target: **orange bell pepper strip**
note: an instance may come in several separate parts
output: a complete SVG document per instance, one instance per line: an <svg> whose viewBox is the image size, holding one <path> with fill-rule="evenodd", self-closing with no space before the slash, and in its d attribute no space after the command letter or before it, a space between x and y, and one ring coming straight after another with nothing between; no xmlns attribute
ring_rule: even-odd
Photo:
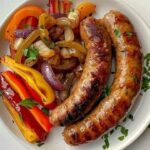
<svg viewBox="0 0 150 150"><path fill-rule="evenodd" d="M34 89L41 98L44 105L45 106L49 105L50 104L55 101L55 95L53 90L50 86L45 80L43 76L36 70L32 68L25 66L26 65L16 63L13 59L7 56L5 56L1 58L1 63L6 66L13 70L14 72L20 76L29 84L32 89Z"/></svg>
<svg viewBox="0 0 150 150"><path fill-rule="evenodd" d="M95 12L96 10L96 5L92 3L87 1L85 1L81 2L77 7L76 10L79 12L80 16L80 21L81 21L85 18L89 16Z"/></svg>
<svg viewBox="0 0 150 150"><path fill-rule="evenodd" d="M12 16L11 20L6 28L5 34L5 38L10 41L13 41L14 39L14 32L17 28L18 27L22 20L29 16L32 16L38 19L40 15L44 12L46 12L43 9L37 6L29 5L31 6L26 6L20 9Z"/></svg>
<svg viewBox="0 0 150 150"><path fill-rule="evenodd" d="M11 87L13 88L16 93L18 93L22 100L29 98L31 98L31 97L27 90L24 86L21 78L13 73L9 71L5 71L7 72L3 72L2 74ZM41 126L46 132L49 132L52 127L52 126L49 121L48 117L36 106L34 106L30 109L29 110L34 117Z"/></svg>

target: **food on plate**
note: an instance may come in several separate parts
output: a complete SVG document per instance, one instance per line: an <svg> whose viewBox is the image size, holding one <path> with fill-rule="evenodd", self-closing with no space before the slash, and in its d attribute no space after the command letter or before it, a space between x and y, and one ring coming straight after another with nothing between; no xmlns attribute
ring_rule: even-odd
<svg viewBox="0 0 150 150"><path fill-rule="evenodd" d="M63 134L66 144L77 145L86 143L97 138L114 126L125 116L140 88L142 69L142 56L140 50L140 45L132 24L126 16L116 10L112 10L102 18L96 19L92 16L96 11L96 5L87 1L80 3L77 7L73 8L73 2L69 0L48 0L48 11L40 6L28 5L18 9L10 18L4 32L4 38L8 41L10 50L10 55L5 55L0 57L0 63L10 69L0 73L0 88L3 101L15 122L26 140L31 143L45 141L50 132L56 126L66 126ZM116 72L108 97L104 93L109 77L113 56L116 61ZM112 56L112 49L117 53Z"/></svg>
<svg viewBox="0 0 150 150"><path fill-rule="evenodd" d="M81 77L78 82L76 87L70 96L51 113L50 118L51 123L56 126L60 125L62 126L67 125L76 121L82 118L89 112L96 102L100 96L104 87L106 84L109 76L111 64L111 42L107 33L103 27L96 23L96 20L92 17L88 18L86 18L81 24L81 28L80 32L81 36L85 43L87 50L88 50L84 68Z"/></svg>
<svg viewBox="0 0 150 150"><path fill-rule="evenodd" d="M24 85L26 85L25 81L22 78L10 71L5 71L7 72L3 72L0 77L0 87L3 91L3 100L6 106L7 107L19 128L26 139L26 140L30 142L43 141L45 140L52 127L48 119L48 116L47 116L37 107L38 103L32 100L30 91L29 93L28 90Z"/></svg>
<svg viewBox="0 0 150 150"><path fill-rule="evenodd" d="M95 139L100 136L109 129L116 125L125 115L132 104L135 97L139 91L142 72L142 55L140 51L140 45L135 32L132 25L126 16L121 13L117 11L111 11L105 15L103 19L104 26L105 26L111 37L116 50L116 68L117 70L115 74L115 78L111 87L110 94L104 99L103 99L95 109L81 121L74 124L66 127L63 134L65 139L66 143L73 145L77 145L82 144Z"/></svg>

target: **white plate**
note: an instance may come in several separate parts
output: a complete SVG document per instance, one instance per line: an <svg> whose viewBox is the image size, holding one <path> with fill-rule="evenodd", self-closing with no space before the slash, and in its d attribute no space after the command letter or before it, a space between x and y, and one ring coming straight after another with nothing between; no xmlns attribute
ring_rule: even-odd
<svg viewBox="0 0 150 150"><path fill-rule="evenodd" d="M25 146L31 150L48 150L50 149L57 150L61 149L66 150L98 150L102 149L103 142L100 137L98 140L97 140L91 143L84 145L75 147L71 147L65 144L62 137L61 133L63 129L61 128L54 129L52 133L49 136L49 137L43 146L39 148L35 145L30 144L26 142L15 125L12 122L12 120L10 116L7 112L5 107L4 106L0 100L0 104L1 108L0 111L0 115L3 121L2 125L10 131L10 134L20 142L22 142ZM149 98L150 93L148 92L143 96L139 96L131 111L134 117L134 121L127 120L124 124L123 122L122 125L129 129L129 134L127 138L123 141L121 142L117 139L120 134L118 131L114 132L110 137L109 139L110 143L110 150L118 150L123 149L130 144L142 133L149 123L150 121L150 111L149 107L150 103ZM135 29L141 42L142 47L142 51L144 54L147 53L150 48L149 42L150 40L150 32L149 30L140 17L138 17L136 13L134 13L128 5L123 5L123 3L117 1L107 0L90 0L93 2L97 5L97 10L96 17L98 18L103 17L103 15L107 12L112 9L116 9L119 10L128 16L131 21L135 27ZM7 51L8 53L8 47L7 43L3 38L3 28L1 28L0 35L0 43L1 55L6 53ZM39 5L43 7L46 3L42 0L32 0L22 4L25 5L30 3ZM0 69L1 71L5 68L1 67ZM78 0L79 2L82 0ZM11 11L10 14L11 16Z"/></svg>

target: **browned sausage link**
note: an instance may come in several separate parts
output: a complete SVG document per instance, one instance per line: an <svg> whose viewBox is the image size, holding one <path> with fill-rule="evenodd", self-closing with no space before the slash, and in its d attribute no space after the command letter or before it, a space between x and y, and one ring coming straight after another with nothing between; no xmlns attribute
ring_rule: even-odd
<svg viewBox="0 0 150 150"><path fill-rule="evenodd" d="M50 117L50 120L53 125L66 125L74 122L84 117L85 114L89 112L101 94L103 89L107 82L109 74L110 74L111 58L111 41L107 32L104 28L98 25L96 21L93 17L89 17L81 23L81 35L85 42L88 50L86 59L82 75L74 90L70 96L60 105L53 111Z"/></svg>
<svg viewBox="0 0 150 150"><path fill-rule="evenodd" d="M140 88L141 75L142 69L142 56L140 50L140 46L136 35L134 31L133 27L129 21L124 15L119 12L115 11L111 11L105 15L104 19L104 23L114 43L116 50L116 64L117 70L113 84L111 88L110 95L100 102L98 106L94 110L91 114L90 114L83 120L73 125L66 127L63 134L65 139L66 143L74 145L82 144L95 139L102 135L106 131L117 124L120 120L125 114L131 105L133 99L138 92Z"/></svg>

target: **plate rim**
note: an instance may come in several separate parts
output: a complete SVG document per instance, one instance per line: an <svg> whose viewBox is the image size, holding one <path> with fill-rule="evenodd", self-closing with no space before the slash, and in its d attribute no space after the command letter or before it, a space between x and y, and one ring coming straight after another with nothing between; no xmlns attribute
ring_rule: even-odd
<svg viewBox="0 0 150 150"><path fill-rule="evenodd" d="M29 3L33 3L32 1L34 0L26 0L17 4L15 8L11 9L7 15L5 15L5 17L1 20L0 21L0 33L4 31L2 31L5 27L5 25L9 19L16 10ZM143 126L141 126L140 130L136 133L135 133L134 137L133 137L129 140L121 144L119 145L121 145L118 150L122 150L126 148L130 145L136 140L137 140L138 136L139 138L140 136L145 130L149 124L150 122L150 116L149 114L149 119L147 119L147 120ZM114 0L118 3L120 3L120 5L126 4L127 6L125 7L130 7L127 9L130 9L131 13L136 16L137 19L141 22L144 27L148 32L150 35L150 29L148 24L142 17L135 9L134 7L130 6L127 2L123 0L124 1ZM25 143L26 141L24 142L13 133L9 127L5 125L4 121L0 118L1 126L2 127L6 130L6 132L19 143L19 141L21 142L26 149L30 150L34 150L34 148L32 148L28 147Z"/></svg>

